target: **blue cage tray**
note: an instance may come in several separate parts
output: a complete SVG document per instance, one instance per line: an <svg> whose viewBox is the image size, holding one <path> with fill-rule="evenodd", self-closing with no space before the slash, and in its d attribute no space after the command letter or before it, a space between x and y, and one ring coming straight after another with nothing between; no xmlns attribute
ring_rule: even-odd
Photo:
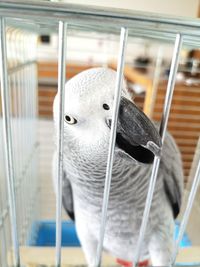
<svg viewBox="0 0 200 267"><path fill-rule="evenodd" d="M51 220L53 221L38 221L33 223L27 244L31 246L55 246L55 240L56 226L55 221ZM63 222L62 223L62 246L67 247L79 247L80 243L77 235L74 223L71 221L65 221ZM180 246L182 247L186 247L191 246L191 242L187 234L185 233L181 242ZM180 225L177 221L175 225L175 230L174 237L176 240L179 230Z"/></svg>

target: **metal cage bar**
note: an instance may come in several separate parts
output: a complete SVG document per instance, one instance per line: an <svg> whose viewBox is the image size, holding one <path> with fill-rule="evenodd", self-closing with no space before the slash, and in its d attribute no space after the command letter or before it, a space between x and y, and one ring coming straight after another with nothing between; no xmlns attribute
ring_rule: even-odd
<svg viewBox="0 0 200 267"><path fill-rule="evenodd" d="M169 115L171 104L174 88L178 66L180 53L182 44L182 36L179 34L177 34L175 42L173 55L172 60L169 77L167 88L164 105L163 114L160 127L160 133L161 139L163 144L165 137L166 131ZM158 172L160 162L160 158L156 156L155 155L149 185L146 201L142 222L139 234L138 242L134 259L134 263L136 266L138 262L140 257L140 252L142 245L147 225L152 201L153 195L154 190Z"/></svg>
<svg viewBox="0 0 200 267"><path fill-rule="evenodd" d="M65 69L66 64L65 60L66 58L66 33L67 25L65 22L61 21L59 23L59 40L58 63L58 93L59 103L58 108L59 108L58 112L59 116L58 127L58 151L57 164L58 168L57 177L57 185L56 192L57 190L56 199L56 267L62 266L61 265L61 234L62 202L62 187L63 165L63 144L64 112L64 98L65 94L64 90L65 86L66 67Z"/></svg>
<svg viewBox="0 0 200 267"><path fill-rule="evenodd" d="M178 255L179 246L184 234L190 214L192 207L196 194L198 187L200 183L200 161L199 159L198 165L196 169L196 172L194 177L194 181L193 181L191 190L189 196L186 208L182 219L180 227L178 236L176 241L175 244L174 250L172 254L171 262L171 266L173 266L175 264L177 253Z"/></svg>
<svg viewBox="0 0 200 267"><path fill-rule="evenodd" d="M6 213L4 212L5 213L0 216L0 262L1 266L6 266L6 261L5 257L2 256L5 255L6 255L7 250L8 246L6 236L5 228L3 227L5 222L5 219L7 215L7 211ZM0 210L4 211L3 210L2 199L0 195Z"/></svg>
<svg viewBox="0 0 200 267"><path fill-rule="evenodd" d="M84 5L70 4L51 2L50 4L48 1L36 2L32 0L27 2L23 0L17 0L17 4L15 0L8 0L0 3L0 7L5 16L11 17L26 18L33 18L34 20L39 19L48 23L50 19L56 23L60 20L67 20L71 23L76 24L82 22L88 25L93 22L94 25L98 25L101 24L106 26L110 25L115 27L115 28L123 25L125 27L134 29L136 25L135 22L150 29L158 30L158 24L160 25L162 30L175 33L177 32L186 32L190 35L194 33L193 30L196 28L195 34L200 35L197 31L200 25L199 19L194 19L186 18L188 19L178 18L170 18L166 16L161 16L153 14L148 15L144 12L136 12L124 10L124 11L112 8L90 7Z"/></svg>
<svg viewBox="0 0 200 267"><path fill-rule="evenodd" d="M157 89L158 91L158 86L160 79L161 74L161 70L163 59L163 48L161 44L158 49L157 57L155 65L155 70L153 78L152 89L152 96L150 105L149 114L149 118L152 119L154 107L156 99Z"/></svg>
<svg viewBox="0 0 200 267"><path fill-rule="evenodd" d="M36 141L36 126L35 122L36 110L36 90L37 86L36 79L37 75L35 58L36 38L36 34L31 34L24 30L8 27L7 18L3 18L6 22L4 26L6 46L7 53L3 54L6 59L6 71L7 89L6 93L8 98L8 113L10 124L10 134L12 149L12 164L14 176L13 180L13 184L15 196L16 224L16 231L18 239L18 245L27 243L27 237L31 226L30 222L36 219L34 211L35 207L33 203L36 195L39 192L34 189L37 187L37 160L36 158L38 145ZM0 236L2 245L0 249L2 251L3 263L2 267L10 265L12 260L13 267L13 259L16 262L14 243L10 236L12 236L12 230L15 225L13 224L9 209L11 205L9 205L9 197L5 193L6 187L4 183L8 182L5 172L1 167L6 167L7 159L4 160L6 153L2 153L1 164L0 168L1 182L0 192L3 204L1 208L0 221ZM1 149L6 143L1 133L0 144ZM1 94L1 98L2 103L7 104ZM0 122L1 131L2 133L2 124L3 120L1 118ZM27 50L31 48L32 54ZM2 117L2 110L0 110L1 117ZM28 187L28 182L32 184Z"/></svg>
<svg viewBox="0 0 200 267"><path fill-rule="evenodd" d="M15 200L16 198L15 194L14 179L14 167L13 150L11 132L11 125L9 112L10 112L9 102L8 85L7 61L6 37L5 26L5 18L1 17L0 22L1 31L0 32L1 36L0 45L0 50L1 56L0 54L1 61L0 59L1 69L1 84L2 106L3 120L4 142L5 150L6 166L6 170L7 182L9 202L9 207L11 222L12 238L14 250L15 262L15 266L18 267L20 266L19 243L17 229L16 206Z"/></svg>
<svg viewBox="0 0 200 267"><path fill-rule="evenodd" d="M101 264L101 258L103 246L104 237L106 224L107 215L107 211L109 198L110 188L112 175L112 171L114 156L114 152L116 136L117 123L119 106L120 102L123 74L125 55L125 51L128 34L128 29L124 28L121 28L120 43L119 54L118 59L117 74L116 81L115 94L113 108L112 122L111 129L109 145L106 171L106 175L104 189L103 202L102 209L102 213L100 229L100 233L96 257L95 266L99 267Z"/></svg>

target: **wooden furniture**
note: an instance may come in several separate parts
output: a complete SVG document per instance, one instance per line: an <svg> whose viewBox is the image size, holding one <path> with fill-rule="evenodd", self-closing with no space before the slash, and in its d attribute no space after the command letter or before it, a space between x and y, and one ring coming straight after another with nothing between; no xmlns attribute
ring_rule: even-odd
<svg viewBox="0 0 200 267"><path fill-rule="evenodd" d="M197 86L188 86L184 84L180 83L181 84L176 84L173 98L172 103L171 111L168 125L168 129L174 137L178 145L182 155L183 164L186 178L188 177L193 158L198 140L200 132L200 122L199 118L200 114L200 88ZM153 120L160 120L161 118L162 107L166 90L166 82L159 85L156 99L153 116Z"/></svg>

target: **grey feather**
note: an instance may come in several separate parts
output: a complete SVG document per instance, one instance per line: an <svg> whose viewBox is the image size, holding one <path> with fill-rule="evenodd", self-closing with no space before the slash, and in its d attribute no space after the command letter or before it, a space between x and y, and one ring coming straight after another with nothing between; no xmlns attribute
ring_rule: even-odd
<svg viewBox="0 0 200 267"><path fill-rule="evenodd" d="M71 211L73 206L75 214L77 230L88 264L93 267L99 236L100 223L107 158L110 129L107 123L112 115L112 104L114 95L116 72L108 69L96 68L81 73L67 82L65 90L65 114L71 118L73 123L64 122L64 153L63 157L65 174L63 186L63 203L66 209ZM124 110L131 122L118 127L123 136L123 142L116 144L109 201L107 222L104 243L104 249L119 258L126 260L133 261L144 209L152 167L152 159L148 159L152 154L144 155L147 149L159 154L160 141L158 133L151 122L140 111L131 121L131 114ZM141 260L150 257L153 265L166 266L169 262L173 246L174 217L178 214L181 203L183 187L183 176L181 158L177 146L168 132L162 150L162 155L147 228L141 253ZM58 100L56 96L54 103L54 113L55 127L58 122ZM136 130L137 135L132 138L130 129L128 137L125 130L127 126ZM131 150L137 147L139 153L130 153L127 144L127 140L131 142ZM123 87L123 98L128 98L124 82ZM103 110L104 102L109 106L110 110ZM132 112L138 108L131 105ZM141 164L145 161L149 164Z"/></svg>

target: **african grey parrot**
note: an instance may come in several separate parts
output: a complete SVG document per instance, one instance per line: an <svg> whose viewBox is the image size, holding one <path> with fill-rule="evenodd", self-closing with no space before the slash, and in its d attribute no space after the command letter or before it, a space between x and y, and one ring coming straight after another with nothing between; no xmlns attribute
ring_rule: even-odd
<svg viewBox="0 0 200 267"><path fill-rule="evenodd" d="M75 222L78 235L81 243L89 266L94 266L99 236L100 223L107 159L115 85L116 79L116 72L108 68L92 68L76 75L66 83L65 90L64 126L63 185L63 205L66 211ZM154 155L159 155L161 144L160 136L155 126L146 116L130 99L124 81L123 81L121 101L120 103L112 178L108 209L106 229L103 247L108 252L121 261L133 262L145 204ZM167 133L162 152L162 156L146 233L143 244L140 261L144 261L150 258L152 264L156 266L168 266L173 246L174 218L178 215L181 203L183 187L183 177L181 157L178 149L171 135ZM56 96L54 102L54 119L56 128L58 121L58 97ZM57 151L55 151L53 162L53 173L54 185L56 188L56 163Z"/></svg>

